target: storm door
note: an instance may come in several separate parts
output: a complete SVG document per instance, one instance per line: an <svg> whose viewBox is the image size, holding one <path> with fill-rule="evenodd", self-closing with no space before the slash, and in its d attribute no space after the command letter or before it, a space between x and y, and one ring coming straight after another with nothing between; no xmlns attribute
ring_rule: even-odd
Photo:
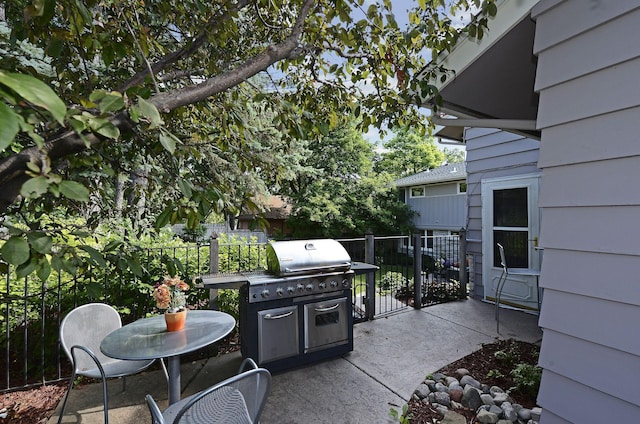
<svg viewBox="0 0 640 424"><path fill-rule="evenodd" d="M539 176L535 175L482 180L483 226L483 282L485 299L495 301L495 291L502 271L500 255L497 245L499 242L504 248L508 268L540 269L540 252L537 247L540 217L538 198ZM504 287L501 302L518 308L537 309L536 277L510 275Z"/></svg>

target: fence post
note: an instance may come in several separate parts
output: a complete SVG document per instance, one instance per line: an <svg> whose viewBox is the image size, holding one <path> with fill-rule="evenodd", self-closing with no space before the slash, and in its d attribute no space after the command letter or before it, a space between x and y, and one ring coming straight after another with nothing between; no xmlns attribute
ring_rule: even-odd
<svg viewBox="0 0 640 424"><path fill-rule="evenodd" d="M459 298L462 299L466 298L467 294L468 279L467 264L467 230L463 226L460 230L459 239Z"/></svg>
<svg viewBox="0 0 640 424"><path fill-rule="evenodd" d="M371 272L365 273L366 279L366 296L364 304L365 308L365 315L368 320L373 320L375 315L375 273ZM374 235L370 230L365 235L365 263L375 264L375 250Z"/></svg>
<svg viewBox="0 0 640 424"><path fill-rule="evenodd" d="M215 274L219 272L219 242L217 232L213 231L210 237L209 260L209 274ZM217 300L218 294L218 289L209 289L209 308L213 310L218 310Z"/></svg>
<svg viewBox="0 0 640 424"><path fill-rule="evenodd" d="M413 236L413 260L414 282L414 308L419 310L422 306L422 249L421 234L416 232Z"/></svg>

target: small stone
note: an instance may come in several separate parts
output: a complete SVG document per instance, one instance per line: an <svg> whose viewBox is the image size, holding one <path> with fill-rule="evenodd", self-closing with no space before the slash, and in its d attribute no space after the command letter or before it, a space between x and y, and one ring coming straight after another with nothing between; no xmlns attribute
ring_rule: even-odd
<svg viewBox="0 0 640 424"><path fill-rule="evenodd" d="M511 424L514 423L508 420L502 419L501 419L496 423L499 424Z"/></svg>
<svg viewBox="0 0 640 424"><path fill-rule="evenodd" d="M435 408L440 414L445 415L447 411L448 413L448 409L446 406L437 404L439 405L434 406L436 407Z"/></svg>
<svg viewBox="0 0 640 424"><path fill-rule="evenodd" d="M493 396L494 396L498 393L504 393L504 390L497 386L492 386L489 391L489 393Z"/></svg>
<svg viewBox="0 0 640 424"><path fill-rule="evenodd" d="M416 389L414 393L418 396L419 399L422 399L428 396L428 395L431 391L427 385L425 384L420 384Z"/></svg>
<svg viewBox="0 0 640 424"><path fill-rule="evenodd" d="M485 410L481 410L477 415L476 418L478 422L485 424L493 424L497 423L499 419L497 415L491 412Z"/></svg>
<svg viewBox="0 0 640 424"><path fill-rule="evenodd" d="M463 389L463 387L459 384L453 383L453 384L449 386L449 392L451 392L453 390L458 389L462 391Z"/></svg>
<svg viewBox="0 0 640 424"><path fill-rule="evenodd" d="M477 389L481 389L481 383L479 382L469 375L464 375L460 380L460 384L463 386L469 385Z"/></svg>
<svg viewBox="0 0 640 424"><path fill-rule="evenodd" d="M437 392L443 392L447 393L449 392L449 388L447 386L440 382L438 382L437 384L436 382L435 388Z"/></svg>
<svg viewBox="0 0 640 424"><path fill-rule="evenodd" d="M463 395L463 389L458 387L455 388L451 389L450 388L449 395L451 399L451 400L457 402L461 402Z"/></svg>
<svg viewBox="0 0 640 424"><path fill-rule="evenodd" d="M477 410L482 404L482 400L481 400L479 392L471 386L467 386L464 390L462 399L461 400L462 405L469 408L473 410Z"/></svg>
<svg viewBox="0 0 640 424"><path fill-rule="evenodd" d="M435 404L435 393L437 392L430 392L427 397L428 401L433 404L434 402Z"/></svg>
<svg viewBox="0 0 640 424"><path fill-rule="evenodd" d="M531 419L533 419L535 421L539 421L542 413L542 409L539 407L535 407L531 409Z"/></svg>
<svg viewBox="0 0 640 424"><path fill-rule="evenodd" d="M446 377L445 382L448 387L451 387L453 384L460 385L460 383L458 379L453 377Z"/></svg>
<svg viewBox="0 0 640 424"><path fill-rule="evenodd" d="M444 413L444 418L439 422L442 424L467 424L466 418L463 416L453 411L446 411L446 413Z"/></svg>
<svg viewBox="0 0 640 424"><path fill-rule="evenodd" d="M490 405L488 411L495 414L500 418L502 416L503 412L501 408L495 405Z"/></svg>
<svg viewBox="0 0 640 424"><path fill-rule="evenodd" d="M495 405L495 401L494 403L493 398L490 394L484 394L484 393L480 395L483 404L488 405Z"/></svg>
<svg viewBox="0 0 640 424"><path fill-rule="evenodd" d="M461 378L466 375L469 375L469 370L468 370L465 368L460 368L455 371L457 372L455 372L458 377Z"/></svg>
<svg viewBox="0 0 640 424"><path fill-rule="evenodd" d="M459 409L463 408L462 404L453 400L451 402L451 408L454 409Z"/></svg>
<svg viewBox="0 0 640 424"><path fill-rule="evenodd" d="M512 422L515 422L518 418L516 413L511 403L509 402L505 402L501 404L501 408L504 414L504 418Z"/></svg>
<svg viewBox="0 0 640 424"><path fill-rule="evenodd" d="M510 400L508 394L503 392L504 393L496 393L496 394L493 398L494 403L497 405L501 405L501 404Z"/></svg>
<svg viewBox="0 0 640 424"><path fill-rule="evenodd" d="M446 376L444 374L440 373L436 373L432 375L432 379L436 381L438 381L444 379Z"/></svg>
<svg viewBox="0 0 640 424"><path fill-rule="evenodd" d="M449 395L448 393L440 392L436 392L435 395L435 400L437 404L443 405L448 407L451 404Z"/></svg>
<svg viewBox="0 0 640 424"><path fill-rule="evenodd" d="M530 409L526 408L519 408L521 409L517 410L517 414L519 418L520 419L526 422L532 418L532 414Z"/></svg>

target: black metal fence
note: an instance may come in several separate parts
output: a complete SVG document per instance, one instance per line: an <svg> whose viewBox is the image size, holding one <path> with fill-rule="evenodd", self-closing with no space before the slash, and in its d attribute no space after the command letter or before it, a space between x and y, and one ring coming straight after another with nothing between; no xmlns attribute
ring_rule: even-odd
<svg viewBox="0 0 640 424"><path fill-rule="evenodd" d="M10 268L0 284L0 347L4 354L0 366L0 393L65 380L70 374L70 365L59 345L58 330L63 317L76 306L92 302L104 302L112 305L121 313L124 324L156 312L151 296L153 284L166 274L166 261L176 264L179 276L189 280L213 270L223 273L247 272L265 268L265 244L248 241L230 240L224 243L213 239L211 244L186 245L144 249L142 266L146 271L147 278L136 277L116 258L111 258L107 267L89 268L75 276L63 272L54 274L45 283L34 277L18 279ZM411 307L420 307L466 296L466 283L458 284L460 267L456 267L458 256L462 258L458 236L430 241L415 235L411 241L408 236L382 237L367 236L362 238L339 240L353 260L377 265L379 269L374 273L356 276L353 285L355 322L399 311ZM203 290L190 290L189 304L207 308L210 292ZM416 249L412 247L420 244L426 247ZM437 255L432 246L437 245Z"/></svg>

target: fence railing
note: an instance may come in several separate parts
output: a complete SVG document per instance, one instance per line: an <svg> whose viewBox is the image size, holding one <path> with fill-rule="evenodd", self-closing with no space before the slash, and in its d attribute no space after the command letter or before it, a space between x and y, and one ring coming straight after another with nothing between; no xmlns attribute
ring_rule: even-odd
<svg viewBox="0 0 640 424"><path fill-rule="evenodd" d="M0 392L12 391L67 379L71 373L69 362L61 351L58 339L58 331L62 318L76 306L96 301L111 304L121 313L125 324L155 312L151 295L153 284L166 274L165 265L167 261L177 264L178 274L187 280L215 270L222 273L248 272L266 268L265 244L248 241L224 243L212 238L211 243L144 249L142 265L146 272L146 279L136 276L113 259L106 268L90 267L75 276L62 272L53 274L45 283L34 277L16 278L13 270L5 264L8 271L0 283L0 348L4 354L0 364ZM458 266L457 258L465 257L464 245L458 236L428 240L418 235L411 238L407 236L379 237L369 234L364 237L339 240L353 260L377 265L379 269L374 273L356 276L353 282L354 317L356 322L396 312L411 307L420 307L466 296L466 278L462 275L467 268ZM206 309L210 301L210 292L203 290L190 290L188 302ZM438 257L434 256L434 244L438 249ZM426 246L415 250L410 246Z"/></svg>

